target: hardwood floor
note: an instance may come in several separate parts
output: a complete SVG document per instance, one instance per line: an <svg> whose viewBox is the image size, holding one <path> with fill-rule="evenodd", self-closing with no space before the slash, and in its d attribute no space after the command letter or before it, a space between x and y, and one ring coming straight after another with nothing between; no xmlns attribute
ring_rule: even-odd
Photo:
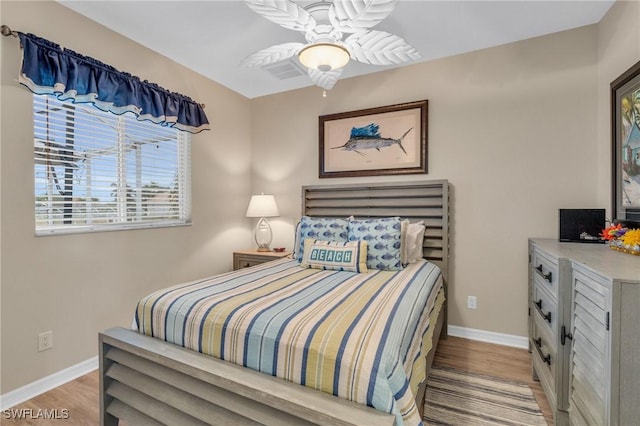
<svg viewBox="0 0 640 426"><path fill-rule="evenodd" d="M75 380L9 409L3 411L0 415L0 422L1 426L10 425L34 425L38 426L53 425L99 425L99 399L98 374L97 370ZM10 418L12 413L14 418L19 415L22 419Z"/></svg>
<svg viewBox="0 0 640 426"><path fill-rule="evenodd" d="M0 425L34 425L39 426L54 425L85 425L90 426L99 424L98 375L97 370L6 411L0 414ZM513 348L452 337L440 341L434 362L439 365L452 367L457 369L497 376L528 383L540 405L548 424L553 426L553 418L539 383L532 380L530 356L527 350ZM12 412L25 414L28 419L10 419L6 414ZM52 414L59 418L50 420L44 418Z"/></svg>

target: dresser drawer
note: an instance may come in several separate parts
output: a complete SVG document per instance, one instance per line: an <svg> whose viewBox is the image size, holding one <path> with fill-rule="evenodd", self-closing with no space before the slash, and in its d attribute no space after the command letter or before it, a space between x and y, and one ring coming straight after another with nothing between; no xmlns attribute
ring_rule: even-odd
<svg viewBox="0 0 640 426"><path fill-rule="evenodd" d="M534 321L531 345L532 350L531 354L533 365L549 402L553 411L557 409L556 387L556 377L557 359L552 336L548 333L548 328L540 318L536 317Z"/></svg>
<svg viewBox="0 0 640 426"><path fill-rule="evenodd" d="M534 316L534 320L538 320L538 328L544 328L551 339L549 343L554 345L554 350L557 343L558 322L559 320L556 300L551 296L545 287L545 284L540 283L536 283L534 287L534 291L532 303L532 315Z"/></svg>
<svg viewBox="0 0 640 426"><path fill-rule="evenodd" d="M541 285L548 290L555 302L558 298L558 283L559 271L558 264L556 259L548 256L542 251L536 247L533 253L533 257L531 265L533 269L534 282Z"/></svg>

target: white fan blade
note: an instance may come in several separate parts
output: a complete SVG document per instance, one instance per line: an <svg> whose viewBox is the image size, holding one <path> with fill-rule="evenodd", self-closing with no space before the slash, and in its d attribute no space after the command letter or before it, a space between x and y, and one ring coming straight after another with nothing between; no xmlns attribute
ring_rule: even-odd
<svg viewBox="0 0 640 426"><path fill-rule="evenodd" d="M261 50L249 56L242 61L241 66L249 68L257 65L261 66L279 62L295 55L305 46L303 43L285 43L283 44L275 45Z"/></svg>
<svg viewBox="0 0 640 426"><path fill-rule="evenodd" d="M420 59L421 56L417 50L408 44L400 37L386 32L374 30L369 30L365 32L353 34L347 38L344 42L345 47L349 50L353 59L367 64L380 65L389 65L400 64L414 60Z"/></svg>
<svg viewBox="0 0 640 426"><path fill-rule="evenodd" d="M329 10L329 17L331 24L341 32L352 33L365 29L371 28L383 20L394 10L397 0L338 0L333 2Z"/></svg>
<svg viewBox="0 0 640 426"><path fill-rule="evenodd" d="M291 1L287 0L244 0L253 11L278 24L285 28L300 31L306 31L316 26L316 21L307 11Z"/></svg>
<svg viewBox="0 0 640 426"><path fill-rule="evenodd" d="M313 83L322 88L326 90L331 90L341 75L343 70L341 67L340 69L323 72L318 70L312 69L308 69L308 74Z"/></svg>

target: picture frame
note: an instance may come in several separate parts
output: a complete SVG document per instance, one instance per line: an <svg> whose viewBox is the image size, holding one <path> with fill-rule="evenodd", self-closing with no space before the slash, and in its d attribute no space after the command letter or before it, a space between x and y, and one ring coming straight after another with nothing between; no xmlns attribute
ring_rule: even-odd
<svg viewBox="0 0 640 426"><path fill-rule="evenodd" d="M636 228L640 228L640 60L611 83L611 121L612 143L612 218L615 223L621 223L625 226Z"/></svg>
<svg viewBox="0 0 640 426"><path fill-rule="evenodd" d="M411 102L320 116L319 121L319 178L416 174L427 174L427 133L428 100Z"/></svg>

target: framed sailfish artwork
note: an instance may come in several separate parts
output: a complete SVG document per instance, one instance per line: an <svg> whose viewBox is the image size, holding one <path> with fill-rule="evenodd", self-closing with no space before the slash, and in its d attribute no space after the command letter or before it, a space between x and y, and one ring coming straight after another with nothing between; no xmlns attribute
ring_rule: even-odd
<svg viewBox="0 0 640 426"><path fill-rule="evenodd" d="M427 124L428 100L412 102L320 116L319 121L319 178L410 174L427 174Z"/></svg>

